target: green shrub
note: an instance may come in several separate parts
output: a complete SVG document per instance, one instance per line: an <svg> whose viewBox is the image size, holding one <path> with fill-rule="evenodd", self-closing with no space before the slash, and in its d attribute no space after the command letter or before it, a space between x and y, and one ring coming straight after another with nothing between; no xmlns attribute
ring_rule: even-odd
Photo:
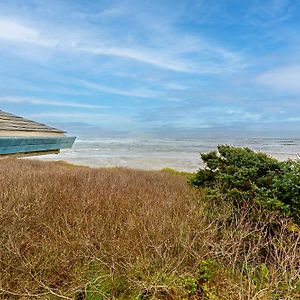
<svg viewBox="0 0 300 300"><path fill-rule="evenodd" d="M277 211L283 214L287 214L293 217L296 222L300 222L300 162L290 160L285 162L281 162L261 152L255 152L248 148L236 147L225 145L219 145L216 151L200 155L206 166L205 168L199 170L195 175L190 178L190 182L193 186L210 188L225 196L222 198L235 202L247 201L251 203L272 211Z"/></svg>

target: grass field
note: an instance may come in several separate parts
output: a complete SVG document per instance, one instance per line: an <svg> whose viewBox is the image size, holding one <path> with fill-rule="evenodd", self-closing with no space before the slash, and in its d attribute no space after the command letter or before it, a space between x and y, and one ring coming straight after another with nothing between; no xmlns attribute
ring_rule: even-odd
<svg viewBox="0 0 300 300"><path fill-rule="evenodd" d="M300 231L287 219L279 219L274 214L259 214L255 222L247 218L248 208L243 206L237 215L231 206L208 202L201 191L192 189L187 183L187 178L168 172L142 171L118 168L110 169L93 169L81 167L71 167L67 164L24 160L0 160L0 296L5 299L133 299L300 299ZM272 226L276 219L276 231Z"/></svg>

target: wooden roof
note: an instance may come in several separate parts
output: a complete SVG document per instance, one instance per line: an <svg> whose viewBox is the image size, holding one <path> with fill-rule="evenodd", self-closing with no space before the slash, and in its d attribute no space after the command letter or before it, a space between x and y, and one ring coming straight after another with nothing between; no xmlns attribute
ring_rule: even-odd
<svg viewBox="0 0 300 300"><path fill-rule="evenodd" d="M0 110L0 130L3 131L16 131L37 132L58 133L64 134L63 133L65 132L58 129L48 126L44 124L29 120L22 117L16 116L12 114L4 112Z"/></svg>

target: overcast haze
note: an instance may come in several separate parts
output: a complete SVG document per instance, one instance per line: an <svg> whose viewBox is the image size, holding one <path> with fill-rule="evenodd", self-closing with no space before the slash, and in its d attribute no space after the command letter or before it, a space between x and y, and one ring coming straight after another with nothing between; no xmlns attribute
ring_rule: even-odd
<svg viewBox="0 0 300 300"><path fill-rule="evenodd" d="M300 112L300 0L216 1L209 0L188 1L164 0L138 1L22 0L0 0L0 109L77 132L88 130L98 135L152 134L158 136L173 136L220 135L299 136Z"/></svg>

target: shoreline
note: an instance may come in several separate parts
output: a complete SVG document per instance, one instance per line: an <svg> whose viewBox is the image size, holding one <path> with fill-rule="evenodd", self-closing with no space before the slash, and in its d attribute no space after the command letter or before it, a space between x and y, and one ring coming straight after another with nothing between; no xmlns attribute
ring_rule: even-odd
<svg viewBox="0 0 300 300"><path fill-rule="evenodd" d="M135 169L152 170L159 170L165 168L171 168L179 171L188 172L194 172L203 166L200 157L200 153L210 152L216 148L218 144L226 144L241 147L247 147L256 151L264 152L279 160L297 159L297 153L300 153L300 139L278 138L279 139L231 138L224 138L180 139L149 139L141 138L137 139L129 138L83 138L79 136L76 141L72 150L62 151L61 154L38 158L42 160L64 160L72 164L83 165L93 167L127 167Z"/></svg>

